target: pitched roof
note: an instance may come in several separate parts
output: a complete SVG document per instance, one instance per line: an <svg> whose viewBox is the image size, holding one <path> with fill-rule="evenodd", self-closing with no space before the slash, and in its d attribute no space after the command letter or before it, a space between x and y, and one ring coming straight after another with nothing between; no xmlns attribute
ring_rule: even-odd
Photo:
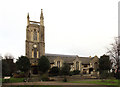
<svg viewBox="0 0 120 87"><path fill-rule="evenodd" d="M64 57L76 57L78 55L69 55L57 54L53 54L45 53L45 57L46 56L58 57L56 56Z"/></svg>
<svg viewBox="0 0 120 87"><path fill-rule="evenodd" d="M67 63L73 63L73 62L77 56L82 63L83 64L90 64L90 61L94 58L92 57L93 58L85 57L79 57L76 55L70 55L56 54L50 54L46 53L45 56L49 59L50 63L54 63L54 60L58 57L59 57Z"/></svg>
<svg viewBox="0 0 120 87"><path fill-rule="evenodd" d="M83 65L84 64L90 64L90 61L94 58L84 57L79 57L79 58Z"/></svg>
<svg viewBox="0 0 120 87"><path fill-rule="evenodd" d="M76 55L69 55L57 54L45 54L45 56L49 59L50 63L53 63L56 58L59 57L65 61L67 63L73 63L73 60L78 56Z"/></svg>

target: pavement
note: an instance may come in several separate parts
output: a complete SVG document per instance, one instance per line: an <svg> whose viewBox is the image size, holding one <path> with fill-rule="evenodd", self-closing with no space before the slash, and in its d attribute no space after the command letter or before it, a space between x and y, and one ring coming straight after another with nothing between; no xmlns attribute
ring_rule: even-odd
<svg viewBox="0 0 120 87"><path fill-rule="evenodd" d="M78 83L74 83L62 82L21 82L19 83L5 83L1 84L4 85L1 87L4 87L14 85L18 85L16 86L21 85L60 85L64 87L108 87L106 86L94 84Z"/></svg>

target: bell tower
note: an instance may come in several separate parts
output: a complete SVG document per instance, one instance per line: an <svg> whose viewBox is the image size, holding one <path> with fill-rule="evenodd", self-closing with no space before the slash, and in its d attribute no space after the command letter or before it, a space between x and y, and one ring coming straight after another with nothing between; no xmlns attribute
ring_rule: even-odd
<svg viewBox="0 0 120 87"><path fill-rule="evenodd" d="M26 54L25 55L29 58L32 65L37 65L37 60L43 55L45 55L45 40L44 35L45 37L44 32L44 22L43 11L41 8L40 22L32 21L30 19L29 14L28 12L27 19L26 36L26 43L25 41L26 45Z"/></svg>

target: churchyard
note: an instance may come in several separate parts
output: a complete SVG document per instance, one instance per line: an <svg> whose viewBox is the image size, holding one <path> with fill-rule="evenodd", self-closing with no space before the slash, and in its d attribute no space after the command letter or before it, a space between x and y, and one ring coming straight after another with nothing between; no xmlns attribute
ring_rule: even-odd
<svg viewBox="0 0 120 87"><path fill-rule="evenodd" d="M68 87L72 86L73 87L77 86L79 87L83 85L84 85L83 87L87 85L87 87L95 87L93 86L102 87L106 86L109 87L120 87L118 86L120 82L119 78L119 73L117 74L113 73L115 72L109 73L104 70L102 70L103 66L99 66L100 73L99 77L97 76L92 76L89 74L82 74L79 70L71 71L70 72L70 68L68 64L64 64L64 66L60 69L57 67L52 68L50 69L49 61L47 59L47 58L45 59L45 57L39 61L38 68L38 74L30 74L30 65L29 61L26 57L22 56L21 56L17 62L15 64L11 62L7 64L9 64L15 66L16 66L16 70L15 67L10 73L9 69L10 67L6 66L8 61L4 60L3 61L3 66L7 68L3 68L3 77L2 79L3 87L5 86L19 87L64 87L68 86ZM109 70L109 67L106 67L106 70ZM107 60L103 60L105 61L101 63L103 63ZM46 60L44 61L43 61L44 59ZM25 60L26 62L26 63L24 62ZM10 76L10 78L7 77ZM4 79L7 78L9 79ZM45 62L47 61L49 62ZM22 69L21 67L22 65Z"/></svg>
<svg viewBox="0 0 120 87"><path fill-rule="evenodd" d="M100 87L102 86L105 87L103 86L108 87L120 87L118 86L120 81L120 80L112 79L103 79L105 80L99 79L85 79L75 80L75 79L74 77L74 82L73 80L71 81L70 82L69 78L67 82L61 81L44 81L30 82L24 82L24 79L26 78L10 78L9 81L6 82L3 78L2 83L3 81L3 87L4 87L4 85L8 85L6 86L8 87L12 85L12 87L62 87L67 84L69 85L69 84L84 85L91 85L95 86L98 85L98 87L100 86ZM92 86L91 86L89 87L92 87ZM17 86L18 85L20 86ZM57 86L58 85L60 86Z"/></svg>

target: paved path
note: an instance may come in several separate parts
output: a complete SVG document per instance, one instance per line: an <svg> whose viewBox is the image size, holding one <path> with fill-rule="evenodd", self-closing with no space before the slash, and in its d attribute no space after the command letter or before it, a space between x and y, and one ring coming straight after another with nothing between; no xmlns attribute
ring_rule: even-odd
<svg viewBox="0 0 120 87"><path fill-rule="evenodd" d="M18 83L3 83L4 86L13 85L62 85L64 87L105 87L107 86L96 85L98 84L93 84L79 83L71 83L57 82L22 82Z"/></svg>

